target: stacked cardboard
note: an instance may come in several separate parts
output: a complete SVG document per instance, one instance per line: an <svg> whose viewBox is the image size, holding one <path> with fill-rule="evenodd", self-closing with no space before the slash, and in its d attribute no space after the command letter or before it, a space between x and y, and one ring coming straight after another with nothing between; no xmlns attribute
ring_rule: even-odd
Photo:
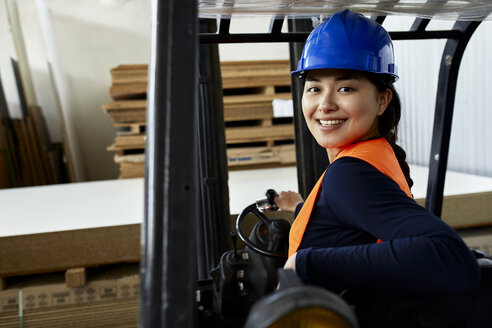
<svg viewBox="0 0 492 328"><path fill-rule="evenodd" d="M146 111L147 103L146 99L147 89L147 73L148 69L147 65L121 65L111 69L112 84L109 90L110 95L114 101L104 105L103 108L111 118L114 126L118 128L118 132L113 144L107 149L115 152L114 161L120 165L120 178L134 178L144 176L145 148L145 131Z"/></svg>
<svg viewBox="0 0 492 328"><path fill-rule="evenodd" d="M221 66L224 95L224 109L228 163L230 168L256 168L260 166L281 166L295 164L294 129L291 117L277 118L274 114L272 103L274 99L287 100L291 98L290 90L291 80L289 73L289 62L285 60L222 62ZM120 65L111 69L112 85L109 91L114 101L106 104L103 107L119 130L114 143L107 150L115 152L114 161L120 165L120 178L142 177L144 173L145 128L146 112L147 65Z"/></svg>
<svg viewBox="0 0 492 328"><path fill-rule="evenodd" d="M234 169L252 168L290 165L295 164L294 128L291 116L279 118L274 115L273 103L274 99L286 100L291 99L291 79L289 73L289 62L285 60L275 61L257 61L225 62L221 63L222 80L224 95L223 99L224 107L225 132L227 148L227 153L229 168Z"/></svg>
<svg viewBox="0 0 492 328"><path fill-rule="evenodd" d="M76 288L67 286L64 281L63 274L50 274L27 277L20 279L0 292L0 328L15 327L51 327L136 327L138 319L138 303L140 279L138 272L138 264L131 265L104 267L92 270L89 274L89 281L84 285Z"/></svg>

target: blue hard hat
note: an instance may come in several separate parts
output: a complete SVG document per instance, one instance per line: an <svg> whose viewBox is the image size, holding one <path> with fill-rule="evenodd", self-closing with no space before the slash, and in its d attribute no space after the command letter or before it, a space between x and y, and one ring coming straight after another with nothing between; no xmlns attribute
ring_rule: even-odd
<svg viewBox="0 0 492 328"><path fill-rule="evenodd" d="M302 78L308 70L319 69L349 69L388 75L392 76L396 82L398 78L397 69L394 60L394 53L392 41L387 31L377 22L362 15L346 9L337 12L323 22L312 31L305 44L297 69L290 74Z"/></svg>

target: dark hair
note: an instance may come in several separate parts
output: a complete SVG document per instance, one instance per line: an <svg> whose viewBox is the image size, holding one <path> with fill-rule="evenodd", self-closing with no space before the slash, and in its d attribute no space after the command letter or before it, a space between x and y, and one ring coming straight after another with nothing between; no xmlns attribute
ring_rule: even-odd
<svg viewBox="0 0 492 328"><path fill-rule="evenodd" d="M410 188L413 186L413 181L410 176L410 169L408 164L406 161L406 154L402 147L396 144L398 133L398 126L401 115L401 104L399 96L393 85L393 76L371 73L367 73L368 79L375 85L379 92L382 92L388 89L392 92L392 98L385 111L379 118L378 122L380 135L385 138L392 147L394 151L408 184Z"/></svg>

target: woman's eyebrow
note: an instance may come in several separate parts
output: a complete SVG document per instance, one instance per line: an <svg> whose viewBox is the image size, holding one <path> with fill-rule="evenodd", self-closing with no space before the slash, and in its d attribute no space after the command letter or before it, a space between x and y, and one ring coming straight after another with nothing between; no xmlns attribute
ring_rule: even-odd
<svg viewBox="0 0 492 328"><path fill-rule="evenodd" d="M335 78L335 81L339 81L354 80L360 80L356 75L352 75L348 74L346 75L342 75Z"/></svg>
<svg viewBox="0 0 492 328"><path fill-rule="evenodd" d="M320 80L314 77L307 77L306 80L306 82L320 82Z"/></svg>
<svg viewBox="0 0 492 328"><path fill-rule="evenodd" d="M347 74L343 75L337 76L333 79L336 81L340 81L355 80L360 80L360 78L356 75L350 74ZM321 80L319 78L311 76L306 78L306 82L320 82Z"/></svg>

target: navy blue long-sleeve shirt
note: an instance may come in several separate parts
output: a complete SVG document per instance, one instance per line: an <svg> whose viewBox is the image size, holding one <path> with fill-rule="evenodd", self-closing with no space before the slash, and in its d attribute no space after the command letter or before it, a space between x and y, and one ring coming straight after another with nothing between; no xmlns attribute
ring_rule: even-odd
<svg viewBox="0 0 492 328"><path fill-rule="evenodd" d="M477 287L480 279L480 273L477 262L471 252L456 232L441 220L419 205L404 193L394 181L363 160L349 157L344 157L337 160L329 166L322 182L321 189L296 256L296 270L302 280L308 283L322 286L336 292L351 288L412 295L442 295L472 291ZM379 237L383 242L375 243Z"/></svg>

